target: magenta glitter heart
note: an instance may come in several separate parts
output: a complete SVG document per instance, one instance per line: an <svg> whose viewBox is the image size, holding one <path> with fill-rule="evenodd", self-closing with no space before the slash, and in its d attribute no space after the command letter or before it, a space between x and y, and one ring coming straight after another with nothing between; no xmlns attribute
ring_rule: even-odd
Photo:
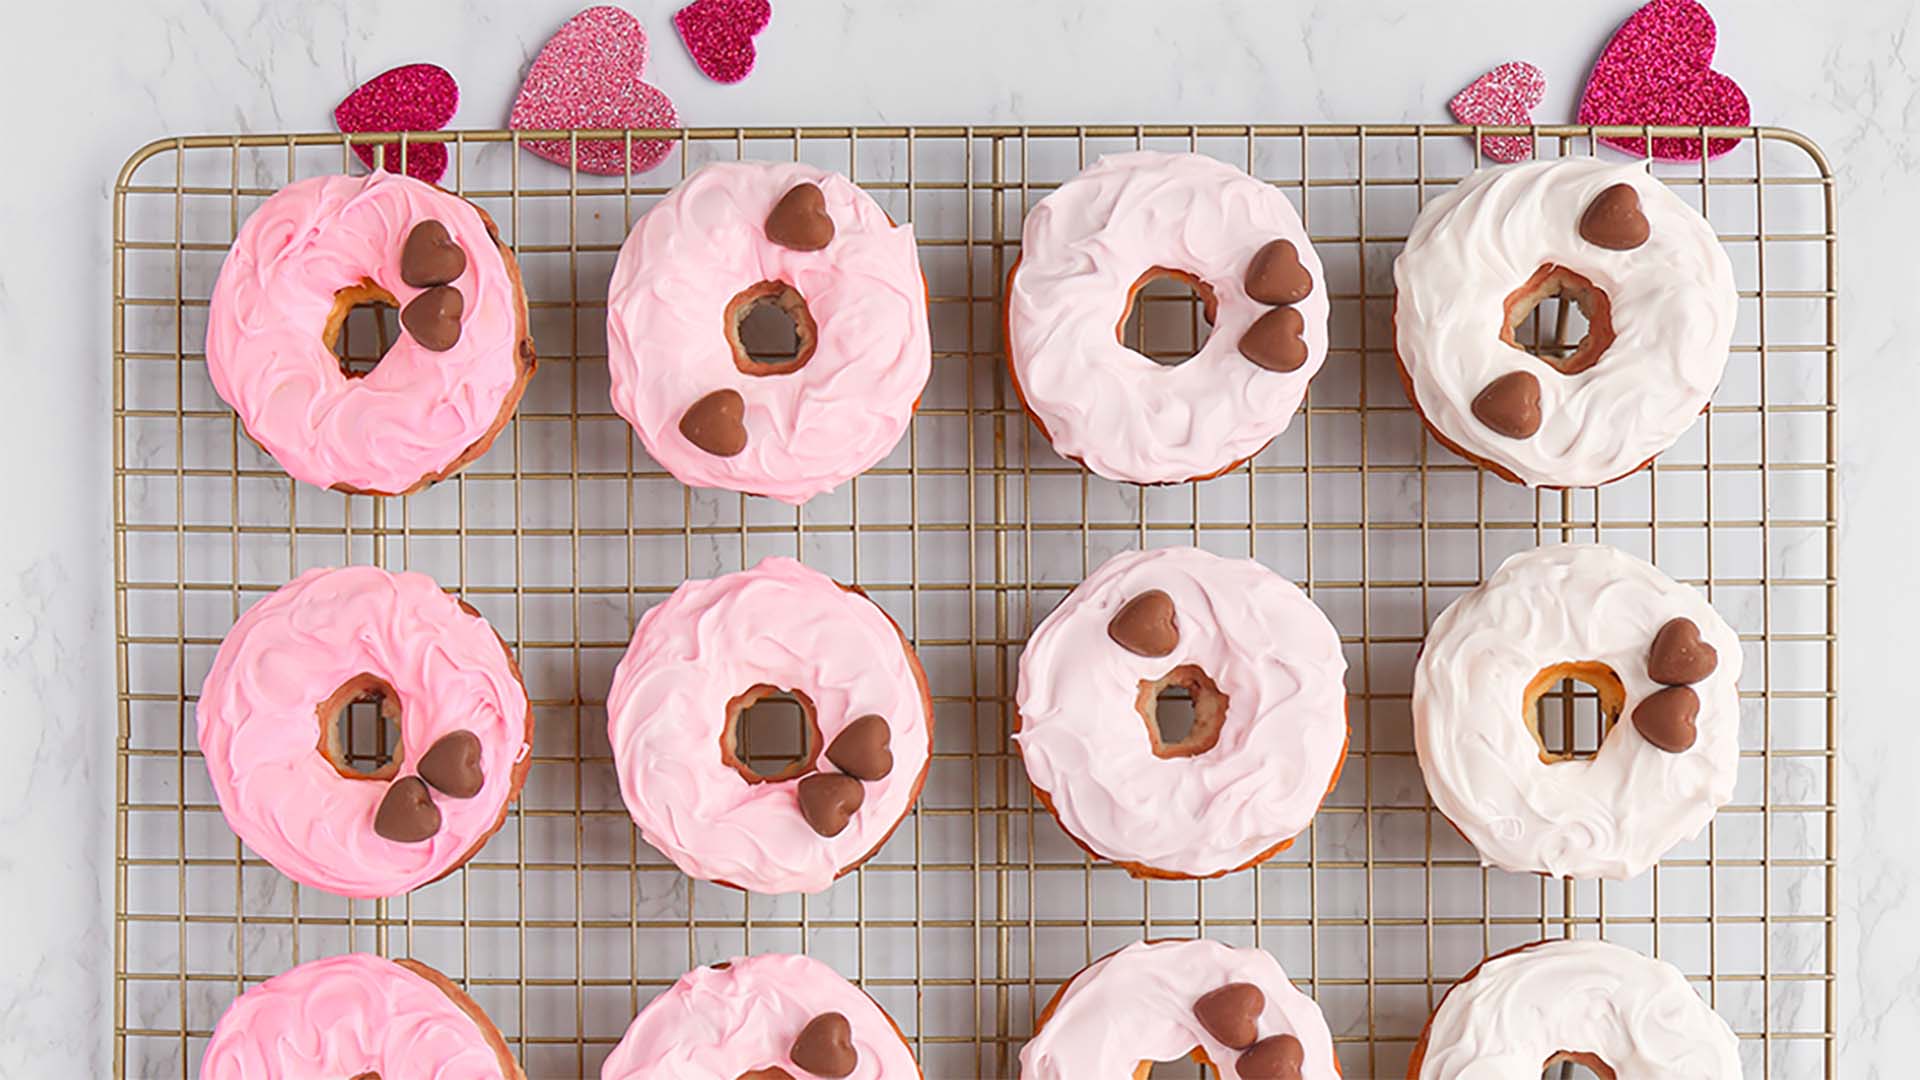
<svg viewBox="0 0 1920 1080"><path fill-rule="evenodd" d="M672 21L683 43L701 71L715 81L729 84L739 82L749 74L755 64L756 50L753 38L769 23L771 11L769 0L696 0L675 14Z"/></svg>
<svg viewBox="0 0 1920 1080"><path fill-rule="evenodd" d="M1450 101L1449 110L1460 123L1487 125L1523 125L1532 123L1531 110L1539 104L1545 94L1546 80L1540 69L1528 62L1510 62L1498 66L1471 83ZM1508 163L1524 160L1533 155L1532 139L1526 136L1483 136L1480 141L1482 153L1492 161Z"/></svg>
<svg viewBox="0 0 1920 1080"><path fill-rule="evenodd" d="M368 81L348 95L333 111L337 127L345 133L438 131L450 121L458 106L458 86L450 73L435 64L421 63L392 68ZM437 182L447 169L448 155L445 143L409 144L406 151L406 174L429 183ZM375 144L354 145L354 152L370 168L375 168ZM398 172L400 154L397 143L386 146L387 169Z"/></svg>
<svg viewBox="0 0 1920 1080"><path fill-rule="evenodd" d="M537 54L511 110L509 128L521 130L668 128L679 124L673 104L664 93L642 80L647 57L647 38L638 20L620 8L600 6L586 9L562 26ZM585 172L611 176L643 171L659 164L672 151L672 140L632 140L630 158L624 151L626 139L582 140L578 144L578 168ZM566 140L533 140L522 144L530 153L564 166L571 164L571 143Z"/></svg>
<svg viewBox="0 0 1920 1080"><path fill-rule="evenodd" d="M1627 20L1609 41L1589 78L1579 106L1578 120L1585 124L1748 126L1752 121L1747 95L1731 78L1712 69L1717 30L1709 12L1694 0L1652 0ZM1700 139L1654 138L1650 149L1654 158L1673 161L1699 160L1702 148ZM1636 155L1649 153L1647 138L1603 138L1605 144ZM1716 157L1731 150L1740 140L1718 137L1707 141L1706 154Z"/></svg>

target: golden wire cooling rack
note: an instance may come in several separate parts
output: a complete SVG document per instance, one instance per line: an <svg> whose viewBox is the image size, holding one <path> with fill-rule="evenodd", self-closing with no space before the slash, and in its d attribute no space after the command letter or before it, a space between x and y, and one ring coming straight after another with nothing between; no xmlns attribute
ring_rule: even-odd
<svg viewBox="0 0 1920 1080"><path fill-rule="evenodd" d="M534 1078L592 1076L637 1010L689 966L751 952L807 950L859 981L896 1017L931 1078L1012 1077L1035 1014L1060 982L1103 952L1143 937L1203 936L1269 948L1327 1013L1348 1078L1396 1077L1438 996L1485 955L1544 936L1602 936L1675 962L1739 1033L1749 1076L1835 1076L1835 239L1833 178L1815 146L1786 130L1611 129L1628 137L1739 135L1739 148L1709 165L1653 167L1717 229L1737 269L1739 316L1729 371L1707 415L1651 468L1600 489L1534 494L1464 464L1428 438L1394 374L1390 265L1419 206L1480 164L1468 127L1267 125L674 130L667 163L635 179L585 176L519 151L529 133L461 132L411 137L449 146L448 186L490 211L520 256L542 365L510 429L465 473L411 498L349 497L296 484L247 440L208 382L201 353L210 288L238 225L289 180L359 168L345 135L221 136L160 140L133 155L114 190L113 431L118 731L114 1065L126 1077L192 1077L217 1016L239 991L300 961L354 949L422 959L459 980L488 1011ZM692 167L730 158L798 159L847 173L916 232L929 282L936 364L912 433L878 468L801 508L680 485L647 458L607 400L603 296L619 243L637 216ZM1707 832L1631 882L1561 882L1485 869L1428 802L1410 746L1409 673L1426 625L1509 553L1559 539L1601 539L1705 589L1746 642L1740 785ZM1142 883L1083 857L1033 799L1008 740L1017 656L1028 630L1092 567L1117 550L1177 543L1257 558L1306 587L1341 630L1350 661L1351 759L1309 834L1272 863L1209 882ZM1300 417L1253 463L1206 483L1146 489L1103 481L1055 457L1021 411L1002 372L1001 299L1026 209L1098 154L1142 147L1214 154L1280 186L1301 210L1329 276L1333 346ZM504 829L460 873L399 899L351 902L289 883L227 830L194 747L194 697L217 645L240 611L305 568L346 562L425 570L481 610L514 647L538 709L535 768ZM689 881L637 838L618 796L604 733L603 693L638 615L684 579L739 569L768 554L790 554L866 590L910 633L931 678L938 723L935 759L919 808L867 867L813 898L752 896ZM1205 327L1192 296L1153 288L1139 304L1128 335L1158 357L1186 356ZM1606 725L1590 695L1570 690L1547 701L1542 733L1555 749L1590 754ZM392 332L376 311L349 320L344 362L371 364ZM1592 128L1523 128L1542 156L1596 153ZM1544 351L1578 337L1577 311L1533 318L1528 341ZM371 722L351 732L358 754L376 761L391 749ZM792 755L775 722L751 749L758 760Z"/></svg>

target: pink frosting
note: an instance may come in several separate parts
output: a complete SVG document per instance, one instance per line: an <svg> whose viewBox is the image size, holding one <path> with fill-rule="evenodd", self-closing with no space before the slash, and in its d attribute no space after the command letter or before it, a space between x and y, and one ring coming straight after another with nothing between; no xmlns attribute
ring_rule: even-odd
<svg viewBox="0 0 1920 1080"><path fill-rule="evenodd" d="M202 1060L199 1080L347 1080L369 1072L394 1080L503 1080L501 1062L478 1024L433 983L396 962L368 954L349 954L306 962L247 991L232 1003L217 1024Z"/></svg>
<svg viewBox="0 0 1920 1080"><path fill-rule="evenodd" d="M328 175L294 183L275 194L246 220L222 268L211 301L206 347L208 370L216 390L238 413L248 433L295 478L320 486L398 493L447 468L492 429L519 376L520 299L506 263L477 209L458 197L404 175L381 171L362 177ZM446 352L428 351L403 330L373 371L349 379L321 334L338 291L370 280L394 296L402 307L423 291L400 280L400 252L413 226L429 219L440 221L467 256L467 268L452 284L465 300L459 340Z"/></svg>
<svg viewBox="0 0 1920 1080"><path fill-rule="evenodd" d="M513 767L529 752L529 701L502 644L485 620L464 610L430 576L363 567L311 570L247 610L224 639L201 691L198 713L200 747L227 823L254 850L296 881L346 896L364 898L394 896L434 880L453 868L494 828L512 794ZM343 777L318 750L317 707L352 677L375 674L393 687L401 705L399 776L413 775L427 749L449 732L472 731L482 742L483 788L471 798L432 794L442 819L440 830L425 842L399 843L377 836L371 824L390 781Z"/></svg>
<svg viewBox="0 0 1920 1080"><path fill-rule="evenodd" d="M792 1062L788 1050L801 1030L817 1015L837 1011L848 1020L859 1061L847 1080L914 1080L921 1075L916 1062L887 1014L866 994L822 962L800 955L768 955L735 959L730 964L693 969L641 1011L603 1065L600 1080L734 1080L747 1072L776 1066L803 1080L813 1075Z"/></svg>
<svg viewBox="0 0 1920 1080"><path fill-rule="evenodd" d="M709 164L681 183L635 225L620 254L610 286L608 323L612 400L654 458L685 483L766 495L796 505L863 472L889 453L903 435L932 368L925 288L910 226L895 226L875 201L843 176L801 164L727 162ZM816 350L804 368L785 375L751 376L738 370L725 330L725 309L740 292L764 281L785 282L802 296L818 329ZM802 181L819 185L835 229L832 241L819 251L793 251L767 240L763 225L773 205ZM718 457L689 443L677 426L691 404L723 387L745 398L746 450L732 457Z"/></svg>
<svg viewBox="0 0 1920 1080"><path fill-rule="evenodd" d="M931 727L924 691L895 626L875 604L790 558L768 558L750 570L686 583L642 617L608 692L609 736L624 800L645 839L690 875L767 893L821 891L880 844L909 808L929 756ZM864 782L864 801L844 830L832 838L816 834L798 811L798 779L750 784L720 756L729 700L759 683L802 692L812 700L821 737L813 764L821 772L835 772L824 751L847 725L868 713L885 717L891 732L892 770L878 781Z"/></svg>

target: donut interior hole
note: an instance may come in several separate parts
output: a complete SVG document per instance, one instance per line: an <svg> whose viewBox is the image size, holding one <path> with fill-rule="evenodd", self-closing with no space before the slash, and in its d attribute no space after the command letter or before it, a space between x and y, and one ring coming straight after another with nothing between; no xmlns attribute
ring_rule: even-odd
<svg viewBox="0 0 1920 1080"><path fill-rule="evenodd" d="M1616 338L1610 317L1610 302L1605 292L1582 275L1559 265L1545 264L1505 299L1505 322L1500 333L1501 341L1532 355L1564 374L1575 375L1594 366Z"/></svg>
<svg viewBox="0 0 1920 1080"><path fill-rule="evenodd" d="M1229 700L1205 672L1193 665L1180 665L1157 680L1140 680L1136 707L1146 725L1155 756L1165 759L1190 757L1205 753L1218 743Z"/></svg>
<svg viewBox="0 0 1920 1080"><path fill-rule="evenodd" d="M781 375L799 370L810 360L817 343L817 327L802 296L787 283L765 280L739 293L727 304L725 325L737 369L753 376Z"/></svg>
<svg viewBox="0 0 1920 1080"><path fill-rule="evenodd" d="M1207 1077L1220 1075L1211 1060L1203 1051L1197 1047L1186 1056L1169 1061L1158 1061L1144 1060L1138 1063L1133 1074L1134 1080L1191 1080L1196 1077Z"/></svg>
<svg viewBox="0 0 1920 1080"><path fill-rule="evenodd" d="M1583 1052L1559 1051L1543 1065L1542 1080L1617 1080L1614 1070L1595 1055Z"/></svg>
<svg viewBox="0 0 1920 1080"><path fill-rule="evenodd" d="M1547 764L1592 758L1618 721L1625 701L1625 688L1611 668L1598 662L1566 662L1545 668L1529 683L1523 715L1539 747L1540 759Z"/></svg>
<svg viewBox="0 0 1920 1080"><path fill-rule="evenodd" d="M1124 345L1163 366L1178 366L1196 355L1210 335L1217 310L1217 298L1212 288L1192 273L1156 266L1140 276L1129 290L1127 306L1116 326L1116 338Z"/></svg>
<svg viewBox="0 0 1920 1080"><path fill-rule="evenodd" d="M323 329L323 338L339 360L342 372L349 378L363 377L377 366L390 345L400 334L397 300L391 293L364 279L361 284L340 290L335 294L335 304Z"/></svg>
<svg viewBox="0 0 1920 1080"><path fill-rule="evenodd" d="M318 751L343 777L383 780L396 775L402 755L400 699L390 684L377 676L362 672L341 685L316 710L320 728Z"/></svg>
<svg viewBox="0 0 1920 1080"><path fill-rule="evenodd" d="M813 763L822 746L814 705L805 693L760 683L730 700L727 709L728 718L721 737L722 759L750 783L792 780L814 771Z"/></svg>

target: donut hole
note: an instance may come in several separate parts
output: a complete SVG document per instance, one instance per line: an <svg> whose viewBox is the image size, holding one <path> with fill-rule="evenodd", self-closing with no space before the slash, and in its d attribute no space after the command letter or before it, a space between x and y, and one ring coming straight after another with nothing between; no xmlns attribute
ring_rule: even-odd
<svg viewBox="0 0 1920 1080"><path fill-rule="evenodd" d="M727 305L725 325L737 368L744 373L756 376L780 375L797 371L809 362L817 343L817 327L802 296L787 283L774 281L763 281L739 293Z"/></svg>
<svg viewBox="0 0 1920 1080"><path fill-rule="evenodd" d="M335 303L323 330L323 338L339 360L342 372L349 378L363 377L377 366L391 344L400 334L397 299L390 293L369 281L364 281L359 285L340 290L335 295Z"/></svg>
<svg viewBox="0 0 1920 1080"><path fill-rule="evenodd" d="M1205 753L1218 743L1229 699L1204 671L1193 665L1180 665L1157 680L1140 680L1137 707L1147 728L1155 756L1165 759L1190 757Z"/></svg>
<svg viewBox="0 0 1920 1080"><path fill-rule="evenodd" d="M1618 1080L1615 1071L1595 1055L1583 1052L1559 1051L1543 1065L1542 1080Z"/></svg>
<svg viewBox="0 0 1920 1080"><path fill-rule="evenodd" d="M750 784L794 779L813 771L821 740L814 704L805 693L760 683L730 700L727 710L728 718L721 737L722 758Z"/></svg>
<svg viewBox="0 0 1920 1080"><path fill-rule="evenodd" d="M1566 662L1543 669L1528 685L1524 716L1539 748L1540 759L1546 764L1592 759L1618 720L1625 703L1625 687L1609 666L1596 662Z"/></svg>
<svg viewBox="0 0 1920 1080"><path fill-rule="evenodd" d="M383 780L396 775L402 755L400 698L391 685L377 676L364 672L346 681L316 708L321 733L316 749L344 777Z"/></svg>
<svg viewBox="0 0 1920 1080"><path fill-rule="evenodd" d="M1615 339L1607 294L1582 275L1553 263L1542 266L1505 300L1505 321L1500 334L1502 342L1526 352L1564 374L1575 375L1594 366Z"/></svg>
<svg viewBox="0 0 1920 1080"><path fill-rule="evenodd" d="M1211 1059L1196 1047L1185 1056L1167 1061L1143 1061L1138 1064L1133 1075L1134 1080L1192 1080L1196 1077L1218 1076L1219 1072L1213 1065Z"/></svg>
<svg viewBox="0 0 1920 1080"><path fill-rule="evenodd" d="M1128 304L1116 326L1116 337L1125 346L1163 366L1172 367L1184 363L1198 353L1210 335L1217 310L1217 298L1212 288L1192 273L1156 266L1142 275L1129 289Z"/></svg>

